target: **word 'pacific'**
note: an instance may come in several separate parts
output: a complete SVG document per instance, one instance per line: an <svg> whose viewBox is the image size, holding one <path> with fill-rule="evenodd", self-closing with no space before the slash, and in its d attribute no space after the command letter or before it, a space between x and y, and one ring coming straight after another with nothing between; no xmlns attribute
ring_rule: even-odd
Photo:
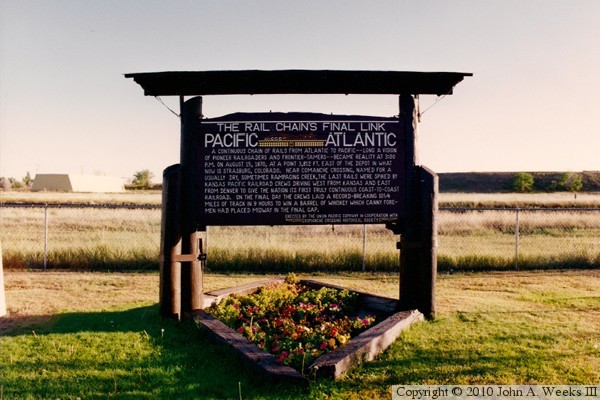
<svg viewBox="0 0 600 400"><path fill-rule="evenodd" d="M223 147L227 148L234 147L258 147L258 135L255 133L247 133L237 132L235 133L216 133L218 134L208 133L205 134L205 147Z"/></svg>

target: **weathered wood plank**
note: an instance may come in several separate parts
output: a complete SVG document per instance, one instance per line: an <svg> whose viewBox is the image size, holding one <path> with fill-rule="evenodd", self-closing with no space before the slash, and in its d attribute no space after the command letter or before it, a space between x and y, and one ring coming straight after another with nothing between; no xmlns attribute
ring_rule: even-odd
<svg viewBox="0 0 600 400"><path fill-rule="evenodd" d="M161 224L161 236L159 265L160 275L159 295L160 301L160 315L164 317L179 319L181 315L181 264L176 261L176 256L181 254L181 231L179 203L181 196L181 167L177 164L166 168L163 173Z"/></svg>
<svg viewBox="0 0 600 400"><path fill-rule="evenodd" d="M439 96L451 93L454 86L473 73L448 72L382 71L317 70L276 70L272 71L256 70L241 70L239 71L179 71L132 73L125 74L125 78L131 78L142 87L146 96L161 96L172 95L185 96L208 95L253 94L369 94L434 94Z"/></svg>
<svg viewBox="0 0 600 400"><path fill-rule="evenodd" d="M316 377L327 377L338 379L348 370L362 362L371 360L395 341L401 332L417 321L424 320L423 315L417 310L397 312L378 324L350 340L346 345L326 354L318 359L308 368L314 372ZM206 328L210 336L217 341L231 346L240 354L241 358L264 373L271 379L275 381L283 381L306 386L309 380L297 371L288 366L277 363L274 356L262 350L242 336L206 312L201 310L192 313L193 318ZM282 277L209 292L205 298L209 298L214 302L218 302L232 294L247 294L252 293L262 286L283 281ZM361 303L368 308L390 314L396 310L399 302L393 299L361 292L353 291L359 294ZM328 287L343 290L348 288L312 280L300 280L304 284L315 288Z"/></svg>
<svg viewBox="0 0 600 400"><path fill-rule="evenodd" d="M277 363L274 356L262 350L258 347L220 321L201 309L193 313L193 318L199 323L206 328L211 337L217 341L230 346L251 366L255 367L266 375L270 380L285 382L307 387L309 382L307 378L294 369L284 364Z"/></svg>
<svg viewBox="0 0 600 400"><path fill-rule="evenodd" d="M0 317L2 317L6 315L7 314L7 310L5 296L4 279L2 261L2 251L1 242L0 245Z"/></svg>
<svg viewBox="0 0 600 400"><path fill-rule="evenodd" d="M419 250L420 254L420 264L419 268L421 276L420 278L422 290L420 294L421 298L419 308L422 313L429 319L435 318L436 308L435 300L437 269L437 221L438 203L439 181L438 177L434 172L423 166L417 167L419 187L419 207L420 229L421 241L423 245Z"/></svg>
<svg viewBox="0 0 600 400"><path fill-rule="evenodd" d="M417 310L410 310L396 313L380 323L357 336L351 339L346 345L326 354L315 361L309 368L314 371L316 377L329 377L337 380L340 377L349 369L364 361L370 361L395 341L402 332L415 322L420 321L424 319L423 315Z"/></svg>
<svg viewBox="0 0 600 400"><path fill-rule="evenodd" d="M359 295L362 305L367 308L387 313L394 313L398 308L398 300L355 290L348 289L338 285L330 284L308 279L302 279L301 283L315 288L326 287L341 290L349 290Z"/></svg>
<svg viewBox="0 0 600 400"><path fill-rule="evenodd" d="M259 281L224 289L219 289L205 293L212 298L214 303L218 303L225 298L233 294L242 295L251 294L255 292L261 287L271 284L283 282L285 278L274 278L270 279ZM205 305L206 308L206 302Z"/></svg>

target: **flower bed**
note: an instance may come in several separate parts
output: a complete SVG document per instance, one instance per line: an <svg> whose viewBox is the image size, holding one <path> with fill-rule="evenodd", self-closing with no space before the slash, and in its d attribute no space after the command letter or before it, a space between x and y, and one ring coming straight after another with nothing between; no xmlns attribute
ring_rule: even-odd
<svg viewBox="0 0 600 400"><path fill-rule="evenodd" d="M353 292L325 287L314 289L300 283L294 275L289 275L284 282L271 284L260 288L256 293L245 296L232 295L208 308L208 312L261 348L275 356L278 363L288 365L305 374L308 366L319 357L345 344L353 337L375 324L377 318L373 315L361 316L356 315L359 305L359 295Z"/></svg>

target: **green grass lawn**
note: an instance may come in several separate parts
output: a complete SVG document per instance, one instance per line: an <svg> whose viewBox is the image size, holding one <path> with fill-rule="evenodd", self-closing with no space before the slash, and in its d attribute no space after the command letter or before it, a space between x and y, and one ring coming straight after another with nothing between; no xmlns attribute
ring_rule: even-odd
<svg viewBox="0 0 600 400"><path fill-rule="evenodd" d="M308 391L270 383L244 366L228 347L212 343L193 323L164 320L157 316L157 274L133 274L5 272L7 302L10 313L0 339L0 384L2 399L107 399L240 399L256 399L389 399L392 384L597 384L600 380L600 270L584 271L503 272L470 274L439 275L437 296L438 318L414 325L377 359L356 369L339 382L324 380L312 382ZM391 274L343 274L339 275L314 275L310 278L397 298L398 278ZM207 290L263 279L263 275L207 275L205 281Z"/></svg>

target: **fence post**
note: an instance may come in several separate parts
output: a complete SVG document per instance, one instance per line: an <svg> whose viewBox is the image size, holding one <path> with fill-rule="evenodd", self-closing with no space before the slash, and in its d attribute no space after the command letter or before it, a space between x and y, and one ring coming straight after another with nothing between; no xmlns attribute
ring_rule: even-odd
<svg viewBox="0 0 600 400"><path fill-rule="evenodd" d="M43 266L43 270L46 271L47 269L47 258L48 226L48 204L45 204L44 211L44 247Z"/></svg>
<svg viewBox="0 0 600 400"><path fill-rule="evenodd" d="M181 235L180 212L179 206L181 195L181 167L177 164L164 169L163 176L161 221L161 237L159 266L160 274L159 296L160 300L160 316L179 319L181 314L181 264L174 259L180 254L182 245Z"/></svg>
<svg viewBox="0 0 600 400"><path fill-rule="evenodd" d="M0 317L1 317L7 314L7 311L5 298L4 277L3 272L2 255L2 251L1 242L0 245Z"/></svg>
<svg viewBox="0 0 600 400"><path fill-rule="evenodd" d="M515 270L519 270L519 218L519 214L520 208L516 207L515 211L516 211L515 233Z"/></svg>
<svg viewBox="0 0 600 400"><path fill-rule="evenodd" d="M185 101L182 95L180 99L181 115L180 165L181 169L181 197L179 202L182 243L181 250L182 254L199 256L198 231L204 230L204 226L200 227L197 214L197 205L196 198L198 194L195 187L198 174L198 144L196 136L202 116L202 97L198 96ZM200 261L194 257L193 261L184 261L181 265L181 315L203 308L203 279Z"/></svg>

